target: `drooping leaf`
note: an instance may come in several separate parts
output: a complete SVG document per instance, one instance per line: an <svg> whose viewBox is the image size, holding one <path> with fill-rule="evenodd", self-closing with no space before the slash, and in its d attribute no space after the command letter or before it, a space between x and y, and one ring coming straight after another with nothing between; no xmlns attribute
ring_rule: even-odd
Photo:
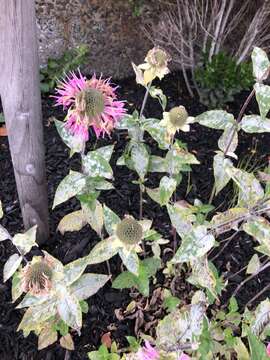
<svg viewBox="0 0 270 360"><path fill-rule="evenodd" d="M58 335L57 337L57 332L52 329L52 328L48 326L47 328L42 329L38 337L38 350L41 350L49 346L57 341Z"/></svg>
<svg viewBox="0 0 270 360"><path fill-rule="evenodd" d="M53 209L58 205L66 201L72 197L78 194L82 191L86 184L86 177L82 174L78 172L72 171L60 182L60 183L57 188L55 195L53 206Z"/></svg>
<svg viewBox="0 0 270 360"><path fill-rule="evenodd" d="M143 180L148 170L149 164L149 154L146 147L143 143L137 143L132 146L131 153L131 158L135 169L139 176L141 180Z"/></svg>
<svg viewBox="0 0 270 360"><path fill-rule="evenodd" d="M177 184L175 179L165 176L161 179L159 187L160 199L160 203L162 206L167 204L176 189Z"/></svg>
<svg viewBox="0 0 270 360"><path fill-rule="evenodd" d="M61 294L61 296L58 300L57 304L57 308L60 318L65 321L67 325L76 330L80 329L82 325L82 313L80 305L78 300L75 296L71 294L66 291L65 294Z"/></svg>
<svg viewBox="0 0 270 360"><path fill-rule="evenodd" d="M270 64L268 57L265 51L258 47L254 47L251 57L252 57L253 69L253 74L257 81L261 82L261 81L266 79L268 74L267 72L269 68Z"/></svg>
<svg viewBox="0 0 270 360"><path fill-rule="evenodd" d="M84 141L80 138L82 137L78 137L71 134L68 129L65 125L65 123L56 119L54 119L55 125L58 132L60 136L63 141L71 150L71 154L77 153L78 152L82 152L84 145Z"/></svg>
<svg viewBox="0 0 270 360"><path fill-rule="evenodd" d="M255 178L254 174L246 172L246 171L232 167L226 167L226 171L236 184L239 188L238 205L241 206L246 206L250 207L253 206L260 200L264 197L264 191L258 180Z"/></svg>
<svg viewBox="0 0 270 360"><path fill-rule="evenodd" d="M182 242L180 247L177 251L175 255L172 260L173 263L177 263L193 261L199 258L204 256L214 245L215 239L213 235L207 232L206 226L200 225L198 226L194 226L191 232L182 237Z"/></svg>
<svg viewBox="0 0 270 360"><path fill-rule="evenodd" d="M196 117L196 121L200 124L207 127L220 130L224 130L229 124L235 124L235 120L233 115L222 110L211 110L205 112L201 114Z"/></svg>
<svg viewBox="0 0 270 360"><path fill-rule="evenodd" d="M80 231L87 223L82 210L78 210L64 216L59 223L57 229L63 236L65 232L67 232Z"/></svg>
<svg viewBox="0 0 270 360"><path fill-rule="evenodd" d="M106 282L110 279L110 276L100 274L96 274L89 273L82 275L79 279L70 286L70 292L79 300L83 300L88 298L96 293L100 288L104 286Z"/></svg>
<svg viewBox="0 0 270 360"><path fill-rule="evenodd" d="M61 347L65 348L66 349L71 351L75 349L73 340L70 334L69 333L66 335L61 337L60 339L60 343Z"/></svg>
<svg viewBox="0 0 270 360"><path fill-rule="evenodd" d="M167 98L164 94L162 90L153 86L151 86L149 92L150 96L156 99L158 99L161 106L163 110L164 111L165 111L167 104Z"/></svg>
<svg viewBox="0 0 270 360"><path fill-rule="evenodd" d="M229 167L233 166L233 165L230 159L224 157L224 153L218 152L214 157L213 166L215 181L216 194L217 194L227 185L230 180L230 175L226 172L226 168Z"/></svg>
<svg viewBox="0 0 270 360"><path fill-rule="evenodd" d="M16 271L20 265L22 261L23 258L17 254L12 254L6 262L4 266L3 274L4 282L6 282Z"/></svg>
<svg viewBox="0 0 270 360"><path fill-rule="evenodd" d="M116 225L121 222L121 220L118 216L117 214L116 214L109 208L104 204L103 206L104 218L104 222L105 228L107 232L111 237L115 231Z"/></svg>
<svg viewBox="0 0 270 360"><path fill-rule="evenodd" d="M108 179L112 179L113 175L113 172L111 167L109 163L106 159L111 154L108 152L112 149L105 149L104 157L98 150L88 152L82 159L82 165L86 174L91 177L103 177Z"/></svg>
<svg viewBox="0 0 270 360"><path fill-rule="evenodd" d="M257 115L246 115L248 116L244 116L240 124L242 129L247 133L259 133L270 132L270 119L268 118L263 119L261 116Z"/></svg>
<svg viewBox="0 0 270 360"><path fill-rule="evenodd" d="M101 236L104 222L103 213L103 208L101 204L98 200L96 200L94 210L90 207L88 203L82 203L82 209L84 216L84 218L91 227Z"/></svg>

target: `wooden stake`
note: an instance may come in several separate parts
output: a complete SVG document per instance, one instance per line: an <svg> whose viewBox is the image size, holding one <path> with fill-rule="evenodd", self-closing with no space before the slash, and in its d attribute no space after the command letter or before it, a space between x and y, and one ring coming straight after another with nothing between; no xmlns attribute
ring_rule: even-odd
<svg viewBox="0 0 270 360"><path fill-rule="evenodd" d="M34 0L0 0L0 91L8 135L10 149L24 224L26 230L36 224L38 225L38 243L43 243L47 240L49 235L47 189L45 171L43 132L41 106L38 52L36 30L35 5Z"/></svg>

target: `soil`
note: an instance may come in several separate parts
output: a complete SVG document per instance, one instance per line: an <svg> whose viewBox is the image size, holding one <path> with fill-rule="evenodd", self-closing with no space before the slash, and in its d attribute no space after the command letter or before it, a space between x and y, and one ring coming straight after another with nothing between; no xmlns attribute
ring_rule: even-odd
<svg viewBox="0 0 270 360"><path fill-rule="evenodd" d="M1 270L0 282L0 359L7 360L56 360L69 359L76 360L87 359L87 352L96 349L100 344L102 335L110 331L112 339L121 347L127 345L125 337L141 330L151 332L155 323L164 314L158 305L159 288L164 285L165 279L161 270L158 274L156 282L151 288L152 308L139 312L134 319L121 319L121 311L134 299L144 305L146 300L135 292L126 290L120 291L112 289L109 284L88 300L89 312L84 316L81 336L74 334L75 350L70 354L56 344L42 351L37 352L37 339L34 335L24 338L22 332L15 332L23 314L23 310L15 310L15 305L11 301L10 281L3 283ZM180 133L178 136L198 158L202 164L194 166L190 178L185 176L177 191L177 200L184 199L192 203L196 197L207 204L213 184L212 160L215 153L220 132L195 124L189 133ZM114 182L115 190L103 192L99 201L104 202L118 214L122 216L128 213L138 218L139 208L139 187L131 182L136 179L136 174L124 167L116 167L116 161L122 153L127 140L127 133L116 131L111 138L100 139L96 144L89 142L88 149L114 143L115 149L112 160L115 178ZM53 107L52 98L43 98L44 129L49 200L51 208L55 191L59 183L70 169L79 169L79 156L74 156L69 160L69 152L57 133L51 118L63 119L64 115L60 109ZM65 264L88 253L99 240L95 232L88 225L78 233L67 233L63 237L56 229L59 221L66 214L79 208L79 203L75 198L56 208L50 215L51 236L47 246L42 247ZM2 223L12 234L22 231L22 221L9 150L7 138L0 137L0 195L5 213ZM253 253L253 239L241 232L214 261L217 268L228 276L236 272L247 264ZM252 135L241 133L237 153L241 162L253 168L266 166L270 152L270 134ZM191 99L187 94L181 74L173 73L162 82L161 87L169 99L168 108L182 104L186 107L190 115L196 115L206 110L197 99ZM172 238L168 215L145 194L144 213L145 218L153 219L153 226L166 238ZM133 78L119 82L119 96L126 100L130 111L140 108L144 92L142 87L137 87ZM268 283L270 272L266 270L244 286L237 298L241 307ZM220 212L226 209L235 196L232 186L228 185L213 202ZM193 287L180 278L174 285L176 293L183 302L189 299ZM226 292L222 294L221 303L225 303L236 287L245 277L246 273L242 272L229 281ZM14 251L13 246L3 241L0 245L0 259L1 269L8 258ZM145 110L145 116L161 117L160 106L156 100L149 100ZM235 102L228 105L227 110L237 115L248 93L242 93ZM115 256L110 262L112 272L115 276L121 272L121 260ZM149 177L147 185L154 187L159 184L160 175L153 174ZM107 273L106 263L88 269L94 272ZM162 154L152 139L146 138L155 154ZM246 113L258 113L257 105L253 100ZM167 245L163 252L163 260L172 255ZM211 253L211 259L218 253L220 247ZM270 295L270 291L264 293L263 298Z"/></svg>

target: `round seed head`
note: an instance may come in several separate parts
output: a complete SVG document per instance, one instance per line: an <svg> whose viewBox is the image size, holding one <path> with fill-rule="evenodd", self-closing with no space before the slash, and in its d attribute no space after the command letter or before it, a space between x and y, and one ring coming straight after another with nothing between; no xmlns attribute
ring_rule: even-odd
<svg viewBox="0 0 270 360"><path fill-rule="evenodd" d="M151 66L160 68L168 66L167 65L168 61L170 61L170 58L166 51L162 49L159 47L155 47L149 51L146 58L147 61Z"/></svg>
<svg viewBox="0 0 270 360"><path fill-rule="evenodd" d="M30 292L36 295L46 293L50 290L51 286L52 273L52 269L49 265L46 260L42 259L42 260L36 262L32 264L28 264L23 271L23 280L22 287L25 292Z"/></svg>
<svg viewBox="0 0 270 360"><path fill-rule="evenodd" d="M94 118L102 113L105 107L105 102L103 94L99 91L95 89L90 89L85 90L78 93L76 97L76 107L80 110L86 113L86 115L90 118Z"/></svg>
<svg viewBox="0 0 270 360"><path fill-rule="evenodd" d="M188 114L184 106L179 106L171 109L169 113L170 118L170 122L175 126L179 127L184 126L188 118Z"/></svg>
<svg viewBox="0 0 270 360"><path fill-rule="evenodd" d="M125 219L120 222L117 226L116 233L117 237L124 243L129 244L136 244L140 242L143 236L143 231L142 227L138 221L130 217L126 217Z"/></svg>

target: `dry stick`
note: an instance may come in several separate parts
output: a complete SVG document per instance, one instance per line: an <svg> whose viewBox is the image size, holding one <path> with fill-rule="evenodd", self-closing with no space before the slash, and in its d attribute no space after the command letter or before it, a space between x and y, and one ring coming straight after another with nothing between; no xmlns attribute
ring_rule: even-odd
<svg viewBox="0 0 270 360"><path fill-rule="evenodd" d="M249 266L247 265L246 265L243 267L235 273L229 276L225 279L227 281L233 278L243 271ZM262 260L262 258L263 258L267 255L264 255L260 257L260 260ZM264 261L262 265L266 264L268 260L267 260L265 261Z"/></svg>
<svg viewBox="0 0 270 360"><path fill-rule="evenodd" d="M266 286L258 293L251 299L246 303L246 306L249 306L258 298L265 292L269 289L270 289L270 283Z"/></svg>
<svg viewBox="0 0 270 360"><path fill-rule="evenodd" d="M227 247L237 234L238 234L239 230L237 231L227 239L225 240L227 241L220 251L210 260L213 261L218 258L221 254Z"/></svg>
<svg viewBox="0 0 270 360"><path fill-rule="evenodd" d="M232 295L232 297L235 297L236 295L239 291L247 282L251 280L255 277L261 272L268 268L269 266L270 268L270 262L267 262L267 263L259 268L255 273L251 275L240 283L234 291Z"/></svg>

